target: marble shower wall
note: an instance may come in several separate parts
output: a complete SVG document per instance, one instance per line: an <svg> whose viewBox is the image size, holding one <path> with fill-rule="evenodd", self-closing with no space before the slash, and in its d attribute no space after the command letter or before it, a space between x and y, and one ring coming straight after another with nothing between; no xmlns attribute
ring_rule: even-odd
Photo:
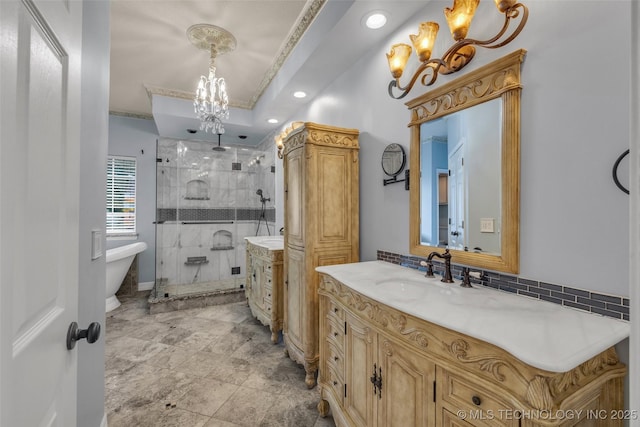
<svg viewBox="0 0 640 427"><path fill-rule="evenodd" d="M273 167L275 160L274 151L234 147L221 151L212 150L217 144L202 142L160 139L157 149L157 214L156 283L175 285L228 281L232 289L244 284L246 247L244 237L257 235L278 234L274 229L275 213L275 171ZM270 199L265 205L264 216L269 228L268 232L264 220L260 221L263 209L257 189L261 189L264 197Z"/></svg>

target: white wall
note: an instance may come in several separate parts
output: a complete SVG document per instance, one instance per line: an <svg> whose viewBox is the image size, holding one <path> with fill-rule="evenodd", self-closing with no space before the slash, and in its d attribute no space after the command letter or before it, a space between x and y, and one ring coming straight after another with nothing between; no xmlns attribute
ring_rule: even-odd
<svg viewBox="0 0 640 427"><path fill-rule="evenodd" d="M101 338L93 344L82 343L76 347L78 352L77 397L77 426L98 426L106 419L104 411L105 311L105 256L91 261L91 230L102 230L104 246L105 216L105 185L108 132L109 56L109 1L90 1L83 4L82 83L81 89L82 119L80 156L80 200L79 261L78 322L81 328L87 328L91 322L99 322L102 327Z"/></svg>
<svg viewBox="0 0 640 427"><path fill-rule="evenodd" d="M136 225L138 236L137 241L147 242L148 248L139 255L139 265L138 278L140 283L155 282L155 227L156 185L156 143L158 135L154 122L149 120L109 115L109 135L108 154L135 157L137 162L136 187ZM111 240L107 242L107 249L135 242L137 240Z"/></svg>
<svg viewBox="0 0 640 427"><path fill-rule="evenodd" d="M631 21L629 1L533 1L527 2L531 16L522 34L512 44L497 50L480 49L467 70L474 69L517 49L528 50L523 67L521 165L521 277L618 295L628 295L628 196L616 188L611 177L612 162L628 147L629 136L628 93ZM395 141L409 150L408 112L403 101L391 99L386 92L390 76L384 54L392 43L408 42L408 34L415 33L419 22L430 19L439 21L441 29L436 49L440 53L451 43L441 10L451 2L436 1L431 3L385 44L367 54L292 119L360 129L360 188L361 260L375 260L377 250L408 254L409 193L399 185L383 187L380 161L384 146ZM487 38L501 19L492 2L482 2L470 32L469 37ZM407 99L421 95L426 89L416 87ZM449 82L454 76L440 76L438 84Z"/></svg>

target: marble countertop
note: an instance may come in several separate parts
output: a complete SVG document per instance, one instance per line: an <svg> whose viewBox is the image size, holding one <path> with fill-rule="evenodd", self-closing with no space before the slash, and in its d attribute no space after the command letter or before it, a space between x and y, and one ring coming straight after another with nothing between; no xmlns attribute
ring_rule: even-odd
<svg viewBox="0 0 640 427"><path fill-rule="evenodd" d="M269 250L284 250L284 236L251 236L249 237L245 237L245 240L255 245L263 247Z"/></svg>
<svg viewBox="0 0 640 427"><path fill-rule="evenodd" d="M556 304L499 291L475 284L473 288L461 288L459 279L452 284L442 283L438 274L435 278L425 278L424 272L382 261L371 261L358 263L316 267L317 271L328 275L367 297L411 315L498 346L522 361L534 367L553 372L566 372L628 337L630 332L630 326L628 322L568 308Z"/></svg>

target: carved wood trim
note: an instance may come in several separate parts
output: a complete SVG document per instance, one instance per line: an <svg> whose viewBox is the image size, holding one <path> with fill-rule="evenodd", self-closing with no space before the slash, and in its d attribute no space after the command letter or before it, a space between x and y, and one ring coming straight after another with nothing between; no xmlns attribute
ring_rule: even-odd
<svg viewBox="0 0 640 427"><path fill-rule="evenodd" d="M488 381L523 404L519 409L554 410L562 407L567 402L582 399L586 393L590 393L601 388L608 390L615 386L616 382L626 374L626 367L620 363L613 347L603 352L568 372L556 373L535 368L520 361L498 347L403 313L360 294L332 277L320 273L319 294L330 298L350 311L354 315L372 323L381 332L422 352L445 369L464 373ZM394 342L383 339L383 352L392 351L391 346ZM583 392L586 385L589 390Z"/></svg>
<svg viewBox="0 0 640 427"><path fill-rule="evenodd" d="M498 98L504 93L510 90L521 88L520 79L520 67L526 53L526 50L519 50L469 73L457 79L431 91L406 103L411 111L411 120L408 126L418 125L430 120L468 108L491 99Z"/></svg>
<svg viewBox="0 0 640 427"><path fill-rule="evenodd" d="M519 273L520 163L520 121L521 67L526 51L519 50L458 78L406 103L409 108L411 117L408 125L411 130L410 181L420 183L420 124L473 106L497 98L502 98L501 161L501 190L502 194L501 213L502 221L500 255L495 255L451 249L453 262L489 270ZM442 249L421 243L420 232L420 185L412 185L410 189L410 254L426 257L433 251Z"/></svg>
<svg viewBox="0 0 640 427"><path fill-rule="evenodd" d="M268 260L275 261L283 261L283 249L270 249L248 242L247 247L251 255L254 255Z"/></svg>
<svg viewBox="0 0 640 427"><path fill-rule="evenodd" d="M290 131L283 141L285 155L291 151L305 144L334 147L359 150L359 143L358 141L359 131L356 129L343 128L317 124L310 122L306 122Z"/></svg>

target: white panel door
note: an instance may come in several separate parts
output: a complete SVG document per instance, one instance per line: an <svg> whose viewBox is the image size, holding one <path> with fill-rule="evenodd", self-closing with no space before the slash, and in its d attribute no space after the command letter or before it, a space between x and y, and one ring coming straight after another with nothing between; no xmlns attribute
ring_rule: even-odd
<svg viewBox="0 0 640 427"><path fill-rule="evenodd" d="M449 177L448 181L449 189L449 243L448 247L454 249L463 250L465 245L465 199L466 201L464 181L465 183L464 168L463 145L461 144L449 157L448 161L449 169Z"/></svg>
<svg viewBox="0 0 640 427"><path fill-rule="evenodd" d="M51 426L71 427L76 425L76 381L77 347L69 352L66 347L66 335L70 323L77 320L79 259L78 248L79 207L80 81L82 18L82 2L61 0L1 0L0 5L0 106L0 365L0 425L22 427Z"/></svg>

